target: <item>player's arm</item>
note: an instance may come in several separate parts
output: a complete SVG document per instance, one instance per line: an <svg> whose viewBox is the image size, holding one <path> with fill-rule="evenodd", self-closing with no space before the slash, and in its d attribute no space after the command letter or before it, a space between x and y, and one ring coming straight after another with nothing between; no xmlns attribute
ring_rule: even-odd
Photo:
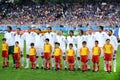
<svg viewBox="0 0 120 80"><path fill-rule="evenodd" d="M90 52L89 49L90 48L87 48L87 52L88 56Z"/></svg>

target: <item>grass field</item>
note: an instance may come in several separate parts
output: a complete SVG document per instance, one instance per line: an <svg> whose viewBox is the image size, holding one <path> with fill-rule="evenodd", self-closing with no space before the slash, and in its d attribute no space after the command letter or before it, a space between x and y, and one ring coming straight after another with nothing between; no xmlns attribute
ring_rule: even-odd
<svg viewBox="0 0 120 80"><path fill-rule="evenodd" d="M120 80L120 46L117 52L117 71L116 73L112 72L113 73L109 74L106 72L104 72L103 67L103 59L101 59L100 64L101 68L100 66L100 72L94 72L94 73L91 71L90 71L83 73L81 71L77 71L73 72L65 71L64 69L61 71L45 71L40 69L36 70L26 69L19 69L17 70L12 68L12 59L9 60L10 64L9 68L5 69L2 68L2 58L0 55L0 80ZM3 34L0 34L0 54L1 52L1 39L3 38ZM41 63L40 60L39 58L39 63Z"/></svg>

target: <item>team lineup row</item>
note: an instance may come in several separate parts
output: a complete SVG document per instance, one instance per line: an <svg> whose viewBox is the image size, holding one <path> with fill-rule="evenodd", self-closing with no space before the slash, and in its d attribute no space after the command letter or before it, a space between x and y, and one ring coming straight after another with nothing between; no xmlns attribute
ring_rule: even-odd
<svg viewBox="0 0 120 80"><path fill-rule="evenodd" d="M21 33L20 28L17 28L16 33L11 32L12 29L9 25L8 28L8 32L6 32L4 36L3 43L5 43L5 41L8 45L8 54L12 54L13 56L14 67L19 68L20 64L20 58L21 60L21 66L24 66L24 59L23 55L24 39L26 42L26 56L27 54L26 61L26 67L24 68L29 68L29 61L33 62L32 63L32 68L34 69L39 67L39 64L38 59L40 55L42 59L42 67L40 68L50 69L50 59L51 57L52 64L52 68L53 70L55 65L56 66L56 70L61 68L61 60L60 56L62 55L64 60L64 66L66 70L67 68L72 71L76 68L76 61L78 64L78 70L80 70L80 62L82 62L82 70L83 72L90 68L90 61L92 58L93 66L92 70L94 71L98 71L99 69L99 56L104 57L104 70L110 72L111 72L112 69L111 64L112 57L113 58L114 68L114 72L116 72L116 52L118 45L116 37L113 34L112 30L109 31L108 34L104 32L103 31L103 27L101 26L99 26L99 31L94 34L93 33L92 29L90 28L88 32L88 35L84 35L84 32L81 30L79 30L79 34L78 36L74 36L74 32L72 31L73 30L69 31L69 36L66 37L64 36L62 31L58 31L58 33L57 34L53 32L51 27L48 27L48 32L43 35L41 34L41 30L39 29L36 30L36 32L32 32L31 28L28 29L28 31L22 34ZM3 59L3 67L8 66L8 58L4 58L6 59ZM4 47L3 45L2 54L5 54ZM21 59L19 56L17 53L21 53ZM77 62L74 58L75 58L75 54L77 58ZM2 56L5 57L10 57L6 55L4 55ZM66 46L67 44L67 48ZM19 49L18 47L19 45Z"/></svg>

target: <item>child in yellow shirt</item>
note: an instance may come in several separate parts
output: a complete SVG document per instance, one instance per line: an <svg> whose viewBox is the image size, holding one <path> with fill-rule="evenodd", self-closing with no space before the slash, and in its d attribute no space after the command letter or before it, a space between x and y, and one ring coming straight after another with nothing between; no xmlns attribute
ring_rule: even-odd
<svg viewBox="0 0 120 80"><path fill-rule="evenodd" d="M56 70L62 69L61 59L62 51L60 47L60 43L56 42L55 45L56 47L54 51L54 56L55 62Z"/></svg>
<svg viewBox="0 0 120 80"><path fill-rule="evenodd" d="M29 55L30 61L32 66L31 69L36 69L36 48L34 47L34 43L31 43L31 48L29 50Z"/></svg>
<svg viewBox="0 0 120 80"><path fill-rule="evenodd" d="M6 42L6 38L3 38L2 41L2 53L3 63L3 67L2 65L3 68L8 67L8 44Z"/></svg>

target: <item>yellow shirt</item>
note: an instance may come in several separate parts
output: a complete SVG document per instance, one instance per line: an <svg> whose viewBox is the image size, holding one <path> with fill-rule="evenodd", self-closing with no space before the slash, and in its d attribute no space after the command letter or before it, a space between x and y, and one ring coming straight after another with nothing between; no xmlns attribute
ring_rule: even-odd
<svg viewBox="0 0 120 80"><path fill-rule="evenodd" d="M18 46L14 46L14 53L20 53L20 47Z"/></svg>
<svg viewBox="0 0 120 80"><path fill-rule="evenodd" d="M80 55L83 56L84 56L89 54L89 49L86 47L82 47L80 50Z"/></svg>
<svg viewBox="0 0 120 80"><path fill-rule="evenodd" d="M32 56L36 55L36 48L30 48L29 51L29 55Z"/></svg>
<svg viewBox="0 0 120 80"><path fill-rule="evenodd" d="M104 53L108 54L112 54L113 53L113 49L114 49L112 45L113 44L105 44L103 47Z"/></svg>
<svg viewBox="0 0 120 80"><path fill-rule="evenodd" d="M6 43L2 43L2 51L8 51L8 44Z"/></svg>
<svg viewBox="0 0 120 80"><path fill-rule="evenodd" d="M92 49L92 54L95 55L100 55L101 51L101 48L97 46L94 46Z"/></svg>
<svg viewBox="0 0 120 80"><path fill-rule="evenodd" d="M54 51L54 56L61 56L62 55L62 51L61 48L56 48Z"/></svg>
<svg viewBox="0 0 120 80"><path fill-rule="evenodd" d="M52 48L51 44L44 44L44 52L47 53L51 53L52 49Z"/></svg>
<svg viewBox="0 0 120 80"><path fill-rule="evenodd" d="M65 55L69 56L73 56L74 57L75 55L75 51L73 49L69 49L69 51L68 49L66 53L68 53Z"/></svg>

